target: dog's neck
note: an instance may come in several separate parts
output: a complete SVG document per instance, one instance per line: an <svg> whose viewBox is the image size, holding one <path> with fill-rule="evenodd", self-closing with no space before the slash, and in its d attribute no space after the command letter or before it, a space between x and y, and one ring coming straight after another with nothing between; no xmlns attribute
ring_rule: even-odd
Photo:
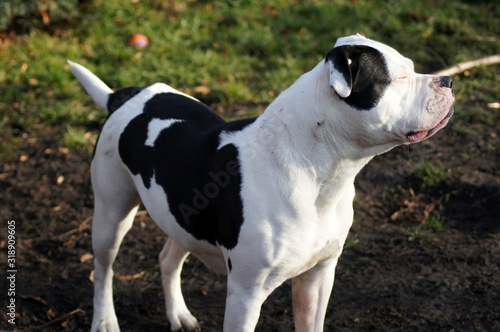
<svg viewBox="0 0 500 332"><path fill-rule="evenodd" d="M331 200L334 193L342 193L345 186L352 186L356 175L376 154L380 153L379 148L361 147L349 137L353 132L346 132L348 125L340 121L346 118L339 113L354 110L338 107L339 101L332 103L337 96L329 84L327 65L322 61L315 68L298 79L293 85L283 92L279 96L258 119L254 124L251 136L259 152L258 158L268 158L267 162L282 170L282 173L290 178L282 180L300 183L307 187L305 183L309 183L309 189L317 192L316 198L320 200L324 199Z"/></svg>

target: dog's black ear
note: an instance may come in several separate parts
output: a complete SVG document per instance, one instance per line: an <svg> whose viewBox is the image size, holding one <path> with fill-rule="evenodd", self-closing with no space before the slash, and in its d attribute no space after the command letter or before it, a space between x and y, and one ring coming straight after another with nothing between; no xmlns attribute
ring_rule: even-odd
<svg viewBox="0 0 500 332"><path fill-rule="evenodd" d="M333 48L327 55L325 61L328 61L330 73L329 77L330 85L340 97L347 98L351 93L359 68L359 56L362 52L362 48L350 45L346 45Z"/></svg>
<svg viewBox="0 0 500 332"><path fill-rule="evenodd" d="M329 81L330 85L339 96L348 104L360 110L368 110L377 105L385 90L391 82L391 78L389 73L387 64L383 55L379 50L365 45L344 45L336 47L329 52L325 60L329 65Z"/></svg>

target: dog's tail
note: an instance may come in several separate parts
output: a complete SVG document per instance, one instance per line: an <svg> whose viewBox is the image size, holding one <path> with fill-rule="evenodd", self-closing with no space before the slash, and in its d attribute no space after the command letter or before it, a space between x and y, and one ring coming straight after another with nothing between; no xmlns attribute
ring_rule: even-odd
<svg viewBox="0 0 500 332"><path fill-rule="evenodd" d="M113 92L108 86L88 69L76 63L72 62L68 60L72 72L74 76L78 79L85 89L99 106L106 110L108 110L107 106L109 97Z"/></svg>

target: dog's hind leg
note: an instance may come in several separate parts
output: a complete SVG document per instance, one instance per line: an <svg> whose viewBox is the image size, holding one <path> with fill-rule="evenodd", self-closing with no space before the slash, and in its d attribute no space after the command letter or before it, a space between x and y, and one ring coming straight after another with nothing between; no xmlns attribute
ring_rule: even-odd
<svg viewBox="0 0 500 332"><path fill-rule="evenodd" d="M131 227L140 202L140 198L128 173L110 160L105 158L100 158L98 163L93 161L92 168L92 181L95 197L94 216L92 228L92 242L95 258L94 263L95 267L94 276L94 313L91 331L120 331L113 303L113 292L112 288L113 276L112 265L115 259L122 241L125 235Z"/></svg>
<svg viewBox="0 0 500 332"><path fill-rule="evenodd" d="M165 296L166 312L172 331L182 330L191 331L199 331L200 327L195 317L191 314L186 305L182 294L181 285L181 272L183 264L189 254L190 253L172 239L168 238L159 256L159 259L161 268L162 282Z"/></svg>

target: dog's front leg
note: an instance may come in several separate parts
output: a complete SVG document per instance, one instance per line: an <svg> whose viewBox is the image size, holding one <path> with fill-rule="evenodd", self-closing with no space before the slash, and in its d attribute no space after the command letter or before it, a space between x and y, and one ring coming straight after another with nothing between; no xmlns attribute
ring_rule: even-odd
<svg viewBox="0 0 500 332"><path fill-rule="evenodd" d="M337 262L337 258L333 258L321 262L306 272L292 279L292 294L295 328L297 332L307 331L316 332L323 331L324 322L327 306L333 286L335 270Z"/></svg>
<svg viewBox="0 0 500 332"><path fill-rule="evenodd" d="M224 321L224 332L231 332L235 331L242 332L247 332L254 331L258 321L262 304L275 287L268 287L256 281L252 282L248 279L243 281L234 279L232 275L228 275L226 307Z"/></svg>

